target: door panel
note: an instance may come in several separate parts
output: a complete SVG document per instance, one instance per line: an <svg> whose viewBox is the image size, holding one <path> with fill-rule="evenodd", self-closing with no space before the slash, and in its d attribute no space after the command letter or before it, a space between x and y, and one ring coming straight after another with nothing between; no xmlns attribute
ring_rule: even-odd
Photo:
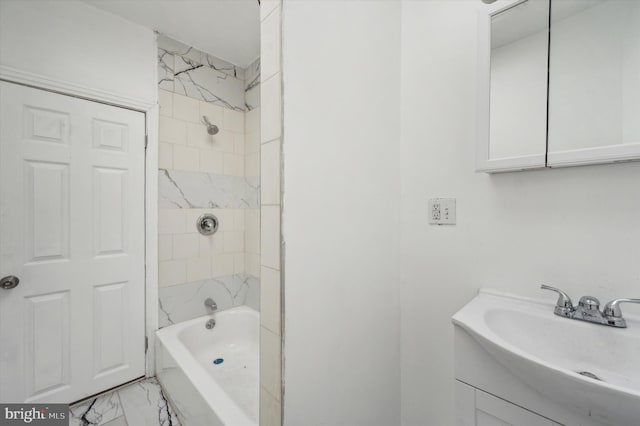
<svg viewBox="0 0 640 426"><path fill-rule="evenodd" d="M56 293L26 297L27 318L25 322L26 334L26 381L27 395L35 396L41 393L66 387L70 381L70 318L69 291L64 291Z"/></svg>
<svg viewBox="0 0 640 426"><path fill-rule="evenodd" d="M0 291L0 399L4 402L71 402L144 375L144 114L137 112L8 83L0 82L0 276L15 275L21 279L17 288Z"/></svg>
<svg viewBox="0 0 640 426"><path fill-rule="evenodd" d="M116 370L128 367L125 349L127 330L126 320L127 304L126 296L128 283L120 282L94 286L94 373L96 377L102 376Z"/></svg>
<svg viewBox="0 0 640 426"><path fill-rule="evenodd" d="M96 167L94 171L94 214L95 256L119 254L125 254L125 247L127 231L127 202L126 198L127 188L127 170Z"/></svg>
<svg viewBox="0 0 640 426"><path fill-rule="evenodd" d="M24 185L26 206L25 217L28 225L25 230L25 235L27 246L27 261L32 263L50 260L69 260L69 164L46 162L26 160L24 164L25 170L24 176L25 180Z"/></svg>

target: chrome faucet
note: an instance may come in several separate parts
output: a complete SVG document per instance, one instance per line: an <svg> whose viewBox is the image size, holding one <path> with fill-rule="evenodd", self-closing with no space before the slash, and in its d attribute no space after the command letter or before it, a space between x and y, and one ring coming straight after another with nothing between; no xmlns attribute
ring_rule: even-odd
<svg viewBox="0 0 640 426"><path fill-rule="evenodd" d="M204 303L207 313L212 313L217 310L217 305L215 301L211 298L207 298Z"/></svg>
<svg viewBox="0 0 640 426"><path fill-rule="evenodd" d="M602 311L600 311L600 301L596 298L592 296L584 296L579 299L578 307L574 306L569 296L562 290L546 285L541 285L541 289L550 290L558 293L558 299L554 311L556 315L568 318L621 328L627 328L626 322L622 315L622 312L619 306L622 303L640 303L640 299L630 299L626 298L620 299L615 299L607 303Z"/></svg>

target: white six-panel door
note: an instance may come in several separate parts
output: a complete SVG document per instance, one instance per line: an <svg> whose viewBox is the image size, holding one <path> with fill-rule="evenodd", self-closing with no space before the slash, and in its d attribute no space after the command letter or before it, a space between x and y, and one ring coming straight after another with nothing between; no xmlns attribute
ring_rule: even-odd
<svg viewBox="0 0 640 426"><path fill-rule="evenodd" d="M72 402L144 375L144 163L145 117L142 113L0 81L0 277L14 275L20 278L19 286L9 290L0 289L0 402Z"/></svg>

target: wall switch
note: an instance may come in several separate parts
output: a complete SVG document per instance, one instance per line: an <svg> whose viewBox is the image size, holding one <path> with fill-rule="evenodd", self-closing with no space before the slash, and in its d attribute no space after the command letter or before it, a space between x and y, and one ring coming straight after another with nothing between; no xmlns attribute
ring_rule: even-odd
<svg viewBox="0 0 640 426"><path fill-rule="evenodd" d="M429 213L429 223L433 225L456 225L456 199L452 198L436 198L434 199L429 199L428 205Z"/></svg>

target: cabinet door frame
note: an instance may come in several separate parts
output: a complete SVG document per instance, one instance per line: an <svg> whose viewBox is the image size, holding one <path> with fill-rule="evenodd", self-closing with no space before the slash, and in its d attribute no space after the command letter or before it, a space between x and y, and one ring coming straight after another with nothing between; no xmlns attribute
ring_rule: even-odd
<svg viewBox="0 0 640 426"><path fill-rule="evenodd" d="M553 135L549 129L547 149L547 167L551 168L566 167L622 162L626 162L640 159L640 140L628 143L604 145L566 150L552 151L552 141L549 136ZM548 120L551 120L553 103L552 90L554 78L553 60L550 60L549 67L548 116ZM550 58L554 51L553 40L553 33L554 27L552 22L551 28L549 48ZM553 16L553 8L549 11Z"/></svg>
<svg viewBox="0 0 640 426"><path fill-rule="evenodd" d="M477 90L477 132L476 171L492 173L544 168L546 164L546 153L510 157L495 159L490 159L490 95L491 61L491 22L494 15L530 0L499 0L489 5L481 5L482 9L478 13L478 25Z"/></svg>
<svg viewBox="0 0 640 426"><path fill-rule="evenodd" d="M547 167L551 168L568 167L622 162L637 161L640 157L640 143L631 143L627 144L620 144L561 151L548 151L547 156Z"/></svg>
<svg viewBox="0 0 640 426"><path fill-rule="evenodd" d="M486 392L483 390L456 379L455 382L455 400L456 426L477 426L478 422L478 413L483 413L507 424L534 426L561 426L559 424L545 416Z"/></svg>

